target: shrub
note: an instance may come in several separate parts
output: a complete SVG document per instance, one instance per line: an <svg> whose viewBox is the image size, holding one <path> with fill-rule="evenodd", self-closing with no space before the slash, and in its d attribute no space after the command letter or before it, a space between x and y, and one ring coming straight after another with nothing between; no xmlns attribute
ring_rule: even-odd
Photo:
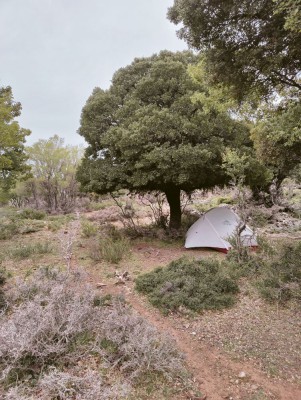
<svg viewBox="0 0 301 400"><path fill-rule="evenodd" d="M53 250L52 246L50 242L46 242L42 243L39 242L35 243L26 245L22 245L13 249L10 250L9 253L10 256L17 259L25 259L37 254L40 255L44 254L51 253Z"/></svg>
<svg viewBox="0 0 301 400"><path fill-rule="evenodd" d="M124 237L123 237L119 239L114 239L110 237L103 237L105 238L101 238L99 243L101 255L104 260L116 264L121 261L124 256L124 255L128 253L130 248L130 243L128 238Z"/></svg>
<svg viewBox="0 0 301 400"><path fill-rule="evenodd" d="M101 376L98 372L89 369L84 372L80 371L76 371L77 373L62 372L52 367L49 372L43 375L39 382L38 386L41 391L41 397L46 400L47 399L73 400L74 399L92 399L104 400L124 398L128 394L129 388L125 385L116 385L112 387L105 385Z"/></svg>
<svg viewBox="0 0 301 400"><path fill-rule="evenodd" d="M134 314L129 307L117 300L110 302L109 308L106 301L99 301L91 287L78 283L84 280L83 276L77 272L70 274L60 272L54 269L45 268L38 271L26 281L19 282L9 295L10 307L9 312L0 316L0 376L7 390L5 399L24 399L28 398L47 399L53 398L68 399L78 398L87 399L109 399L121 398L124 391L120 385L110 387L104 385L98 372L83 368L79 369L78 361L89 357L98 370L103 359L106 363L106 368L118 366L128 377L139 378L147 371L160 373L170 376L177 374L182 368L182 357L171 340L161 335L143 319Z"/></svg>
<svg viewBox="0 0 301 400"><path fill-rule="evenodd" d="M19 218L24 219L25 219L41 220L45 218L46 214L45 212L40 210L36 210L28 208L23 210L18 214Z"/></svg>
<svg viewBox="0 0 301 400"><path fill-rule="evenodd" d="M88 238L96 235L98 231L98 230L97 226L92 223L92 222L85 220L84 219L81 223L81 235L86 238Z"/></svg>
<svg viewBox="0 0 301 400"><path fill-rule="evenodd" d="M1 221L0 222L0 240L8 240L18 233L19 229L17 223L13 221L9 220L3 220Z"/></svg>
<svg viewBox="0 0 301 400"><path fill-rule="evenodd" d="M301 299L301 242L297 243L286 243L282 244L268 262L263 265L261 276L257 282L260 294L267 300L272 302L275 301L282 303L294 298Z"/></svg>
<svg viewBox="0 0 301 400"><path fill-rule="evenodd" d="M84 354L88 347L88 343L78 343L77 339L79 335L92 329L95 322L95 315L93 304L93 292L87 290L83 292L75 290L66 280L61 282L57 280L43 281L44 287L41 291L41 282L37 283L35 292L31 289L28 298L15 308L13 314L2 321L0 329L0 367L3 377L12 380L14 376L21 379L24 374L36 375L47 365L55 365L63 363L70 359L74 360ZM71 346L76 342L77 346Z"/></svg>
<svg viewBox="0 0 301 400"><path fill-rule="evenodd" d="M132 312L130 308L120 302L115 304L114 308L106 313L102 328L103 336L106 340L106 345L102 346L111 350L106 354L114 365L119 365L121 370L130 373L131 378L136 378L147 372L152 371L160 372L166 375L171 376L183 369L182 358L177 349L174 342L168 337L159 334L157 330L142 318Z"/></svg>
<svg viewBox="0 0 301 400"><path fill-rule="evenodd" d="M216 260L190 260L182 257L181 259L174 261L164 268L159 268L152 272L139 276L136 280L136 289L140 292L147 294L151 303L165 312L178 310L181 306L194 311L199 311L203 309L218 309L232 305L235 299L234 295L238 292L238 286L235 280L229 276L223 266Z"/></svg>
<svg viewBox="0 0 301 400"><path fill-rule="evenodd" d="M117 263L121 261L125 254L129 253L130 247L130 242L128 238L124 236L120 231L113 226L106 226L101 233L101 237L91 243L90 248L90 255L93 260L98 261L104 260L113 263Z"/></svg>

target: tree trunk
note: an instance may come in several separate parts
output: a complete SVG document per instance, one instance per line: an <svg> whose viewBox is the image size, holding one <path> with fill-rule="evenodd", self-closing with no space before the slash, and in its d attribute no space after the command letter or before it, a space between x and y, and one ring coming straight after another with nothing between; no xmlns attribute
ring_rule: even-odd
<svg viewBox="0 0 301 400"><path fill-rule="evenodd" d="M172 229L178 230L181 226L181 208L180 193L180 189L176 187L169 189L165 191L166 197L169 204L170 210L170 217L169 228Z"/></svg>

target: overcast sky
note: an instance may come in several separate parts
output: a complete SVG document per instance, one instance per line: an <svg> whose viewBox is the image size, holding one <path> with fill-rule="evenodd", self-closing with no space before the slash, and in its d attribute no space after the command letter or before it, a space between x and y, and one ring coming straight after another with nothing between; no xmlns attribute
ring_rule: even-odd
<svg viewBox="0 0 301 400"><path fill-rule="evenodd" d="M65 138L66 143L71 144L84 143L83 138L77 134L81 110L94 87L108 88L113 74L118 68L128 65L136 57L149 56L163 49L175 51L185 49L186 45L176 37L176 27L166 19L167 8L173 4L173 0L0 0L0 86L12 86L15 100L21 102L23 109L19 121L21 126L33 131L26 143L31 144L42 138L48 138L55 134Z"/></svg>

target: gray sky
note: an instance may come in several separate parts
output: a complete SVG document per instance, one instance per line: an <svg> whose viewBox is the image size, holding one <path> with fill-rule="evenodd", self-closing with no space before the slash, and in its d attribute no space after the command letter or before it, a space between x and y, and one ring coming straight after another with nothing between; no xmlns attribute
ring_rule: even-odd
<svg viewBox="0 0 301 400"><path fill-rule="evenodd" d="M83 143L83 139L76 132L78 128L81 110L94 87L108 88L113 74L118 68L128 65L136 57L147 56L164 49L175 51L186 49L185 43L177 39L174 26L166 18L167 8L173 4L173 0L0 0L0 86L12 86L15 100L22 103L23 110L19 121L21 126L33 131L26 143L31 144L42 138L48 138L55 134L65 138L66 143L71 144Z"/></svg>

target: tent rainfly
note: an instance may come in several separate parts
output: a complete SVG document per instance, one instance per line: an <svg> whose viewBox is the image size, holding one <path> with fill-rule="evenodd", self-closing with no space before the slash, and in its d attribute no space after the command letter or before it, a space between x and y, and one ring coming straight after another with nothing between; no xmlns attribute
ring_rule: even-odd
<svg viewBox="0 0 301 400"><path fill-rule="evenodd" d="M186 236L185 248L191 248L206 247L213 248L226 253L233 246L228 242L229 237L233 235L241 220L237 214L227 207L219 207L211 209L201 216L188 230ZM241 238L243 246L257 247L257 242L254 233L247 225L241 233Z"/></svg>

